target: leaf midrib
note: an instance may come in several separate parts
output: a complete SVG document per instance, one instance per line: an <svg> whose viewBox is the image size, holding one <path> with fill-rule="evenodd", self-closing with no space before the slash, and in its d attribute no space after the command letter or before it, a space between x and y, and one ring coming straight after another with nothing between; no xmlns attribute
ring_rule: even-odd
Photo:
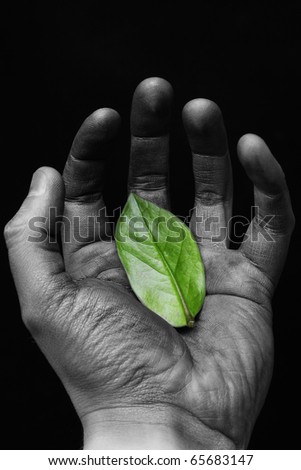
<svg viewBox="0 0 301 470"><path fill-rule="evenodd" d="M147 220L143 214L138 203L135 193L133 196L137 207L151 236L153 243L158 254L167 270L170 275L171 280L177 294L178 294L178 298L180 302L182 305L187 322L192 322L195 320L192 316L186 303L180 288L168 263L164 256L159 247L154 240L153 234L147 222ZM182 247L181 245L181 249L182 251Z"/></svg>

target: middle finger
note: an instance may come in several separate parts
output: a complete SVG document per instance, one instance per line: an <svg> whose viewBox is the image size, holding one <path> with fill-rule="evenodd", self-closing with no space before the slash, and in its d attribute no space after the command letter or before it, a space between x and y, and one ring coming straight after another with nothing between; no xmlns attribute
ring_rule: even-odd
<svg viewBox="0 0 301 470"><path fill-rule="evenodd" d="M130 163L128 183L128 190L136 193L140 196L164 208L169 208L168 176L169 135L168 132L173 92L171 85L166 80L159 78L149 78L140 83L136 89L133 98L131 116L131 146Z"/></svg>

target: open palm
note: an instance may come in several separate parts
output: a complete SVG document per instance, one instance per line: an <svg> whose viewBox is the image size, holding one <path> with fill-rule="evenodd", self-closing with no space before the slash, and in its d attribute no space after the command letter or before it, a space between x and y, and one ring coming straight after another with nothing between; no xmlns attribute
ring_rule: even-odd
<svg viewBox="0 0 301 470"><path fill-rule="evenodd" d="M231 216L232 194L232 177L225 130L219 108L211 101L200 99L189 102L183 110L183 121L192 151L196 191L195 206L190 225L199 244L205 267L207 293L203 308L193 329L175 329L140 303L131 290L125 273L118 258L114 242L108 239L102 192L104 181L104 162L109 146L119 127L119 115L109 108L97 111L84 122L75 139L64 172L64 185L57 172L48 168L42 169L52 188L48 200L35 206L42 211L53 205L62 211L63 185L66 189L64 208L63 257L57 243L48 244L49 257L38 282L44 279L45 293L37 302L37 289L24 280L27 270L15 261L20 222L27 210L28 202L8 226L7 237L12 267L20 297L24 320L64 384L89 436L97 429L97 434L102 435L104 423L138 423L143 421L175 430L177 448L242 448L246 446L256 419L265 398L272 372L273 350L271 298L285 260L294 219L282 170L262 140L255 135L247 135L240 140L238 147L239 158L255 187L255 204L260 209L252 221L239 250L229 250L229 234L226 230ZM172 92L170 85L162 79L148 79L140 84L134 95L131 121L132 137L129 190L164 207L169 208L168 185L168 131ZM49 283L46 278L51 274L56 280ZM28 250L38 249L34 243Z"/></svg>

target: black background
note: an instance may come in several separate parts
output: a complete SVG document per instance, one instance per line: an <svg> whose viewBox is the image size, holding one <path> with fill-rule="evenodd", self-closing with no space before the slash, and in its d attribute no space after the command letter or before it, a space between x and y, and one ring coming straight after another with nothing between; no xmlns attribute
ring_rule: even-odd
<svg viewBox="0 0 301 470"><path fill-rule="evenodd" d="M236 155L236 144L239 137L246 132L257 133L265 139L286 173L297 219L300 164L301 5L299 1L282 3L248 2L140 2L137 6L124 1L122 10L118 2L87 1L25 2L20 6L11 2L2 16L3 48L1 56L3 85L1 140L2 218L3 225L13 216L27 192L32 172L41 165L53 166L61 171L75 132L86 116L99 107L113 107L120 112L123 122L115 160L109 162L106 197L110 210L125 202L129 143L129 117L132 94L139 81L150 76L160 76L173 83L175 100L171 140L171 175L173 210L176 214L186 214L193 202L193 185L190 156L181 123L180 110L189 99L204 97L215 100L222 109L228 133L235 181L234 212L249 217L252 200L252 187L239 164ZM81 427L64 389L21 322L18 301L8 266L6 251L2 243L1 260L2 274L1 343L1 384L3 414L1 448L77 449L82 445ZM287 264L274 299L275 367L271 388L250 442L250 449L284 449L301 448L297 424L300 419L299 363L300 323L298 257L301 249L295 231Z"/></svg>

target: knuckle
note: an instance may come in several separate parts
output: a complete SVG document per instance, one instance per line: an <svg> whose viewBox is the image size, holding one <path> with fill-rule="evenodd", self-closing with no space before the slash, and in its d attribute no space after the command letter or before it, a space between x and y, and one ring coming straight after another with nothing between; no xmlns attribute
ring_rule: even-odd
<svg viewBox="0 0 301 470"><path fill-rule="evenodd" d="M8 222L7 222L4 228L3 233L4 238L8 247L9 248L12 242L14 242L17 238L21 237L24 232L24 222L21 218L16 215Z"/></svg>
<svg viewBox="0 0 301 470"><path fill-rule="evenodd" d="M17 229L16 224L15 224L13 219L12 219L8 222L7 222L4 228L3 234L6 241L10 240L15 234Z"/></svg>
<svg viewBox="0 0 301 470"><path fill-rule="evenodd" d="M11 234L11 226L9 221L5 226L3 232L4 238L6 241L10 238Z"/></svg>
<svg viewBox="0 0 301 470"><path fill-rule="evenodd" d="M152 191L165 190L167 186L167 175L162 175L151 174L147 175L132 175L129 186L131 190L137 190Z"/></svg>
<svg viewBox="0 0 301 470"><path fill-rule="evenodd" d="M196 194L195 198L197 203L199 203L207 206L211 206L224 202L224 196L214 191L210 191L209 190L205 191L201 191Z"/></svg>
<svg viewBox="0 0 301 470"><path fill-rule="evenodd" d="M98 202L102 200L102 192L100 191L92 191L84 192L80 189L76 189L76 194L70 191L66 194L65 198L65 202L68 203L75 203L79 205L83 205L89 203L93 203Z"/></svg>

